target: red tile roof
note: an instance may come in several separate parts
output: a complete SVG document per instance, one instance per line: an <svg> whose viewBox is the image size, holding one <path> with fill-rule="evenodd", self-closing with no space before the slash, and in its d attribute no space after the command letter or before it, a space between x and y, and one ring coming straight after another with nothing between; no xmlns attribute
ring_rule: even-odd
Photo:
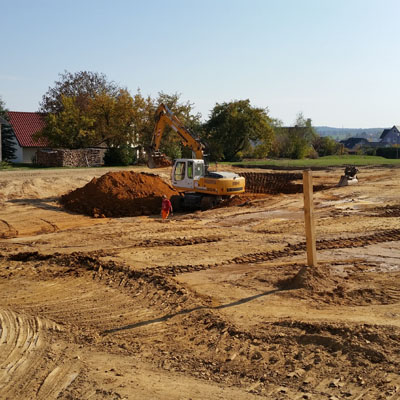
<svg viewBox="0 0 400 400"><path fill-rule="evenodd" d="M47 140L41 139L37 142L33 141L32 135L40 130L44 127L45 123L42 118L42 114L35 112L21 112L9 111L8 114L10 122L16 136L18 142L21 147L44 147L48 146Z"/></svg>

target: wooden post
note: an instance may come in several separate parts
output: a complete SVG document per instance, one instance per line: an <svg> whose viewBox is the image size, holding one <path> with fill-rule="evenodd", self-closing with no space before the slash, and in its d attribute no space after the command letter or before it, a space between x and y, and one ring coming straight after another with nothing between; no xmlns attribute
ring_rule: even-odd
<svg viewBox="0 0 400 400"><path fill-rule="evenodd" d="M2 131L1 128L2 130L2 125L0 120L0 163L2 160Z"/></svg>
<svg viewBox="0 0 400 400"><path fill-rule="evenodd" d="M304 203L305 226L306 236L307 258L307 264L309 267L313 266L313 267L317 266L316 249L315 227L314 224L313 197L312 170L303 170L303 181Z"/></svg>

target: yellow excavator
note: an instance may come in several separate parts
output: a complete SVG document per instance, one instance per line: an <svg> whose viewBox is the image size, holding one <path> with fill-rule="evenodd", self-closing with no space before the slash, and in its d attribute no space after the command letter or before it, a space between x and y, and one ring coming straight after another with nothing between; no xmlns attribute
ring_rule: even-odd
<svg viewBox="0 0 400 400"><path fill-rule="evenodd" d="M179 136L183 145L189 147L192 151L193 159L176 159L173 164L171 178L172 186L184 195L184 204L185 208L197 208L206 209L214 206L219 203L222 199L231 197L233 195L245 192L245 178L231 172L222 172L218 171L212 172L208 171L208 166L205 160L205 145L188 130L174 114L170 111L166 105L161 104L158 108L155 114L156 123L153 133L151 145L147 152L147 164L149 168L157 168L171 165L166 156L159 151L162 137L166 126L170 126Z"/></svg>

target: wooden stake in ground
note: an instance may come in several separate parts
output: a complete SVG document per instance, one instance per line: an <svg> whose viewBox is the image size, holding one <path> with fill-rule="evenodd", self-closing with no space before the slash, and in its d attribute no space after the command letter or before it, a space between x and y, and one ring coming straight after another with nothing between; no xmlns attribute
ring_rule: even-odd
<svg viewBox="0 0 400 400"><path fill-rule="evenodd" d="M2 122L0 119L0 163L2 160L2 146L1 148L2 140L2 132L1 134L2 130L1 132L2 126Z"/></svg>
<svg viewBox="0 0 400 400"><path fill-rule="evenodd" d="M307 258L307 266L317 266L316 249L315 227L314 224L313 199L312 170L303 170L303 181L304 203L305 226L306 236Z"/></svg>

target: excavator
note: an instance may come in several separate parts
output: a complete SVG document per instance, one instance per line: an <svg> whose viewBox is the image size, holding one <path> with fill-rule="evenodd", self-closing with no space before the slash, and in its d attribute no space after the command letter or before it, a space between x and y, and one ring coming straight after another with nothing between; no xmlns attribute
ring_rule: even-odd
<svg viewBox="0 0 400 400"><path fill-rule="evenodd" d="M174 160L171 176L172 186L183 194L183 204L186 209L207 209L216 205L223 199L228 198L235 194L243 193L245 190L245 178L231 172L209 171L208 164L205 160L205 151L206 147L204 143L193 135L169 109L166 105L161 104L158 108L155 114L155 126L150 147L147 151L147 164L149 168L157 168L171 165L167 157L159 151L162 137L166 126L170 126L178 135L183 145L192 149L192 159L178 159Z"/></svg>

